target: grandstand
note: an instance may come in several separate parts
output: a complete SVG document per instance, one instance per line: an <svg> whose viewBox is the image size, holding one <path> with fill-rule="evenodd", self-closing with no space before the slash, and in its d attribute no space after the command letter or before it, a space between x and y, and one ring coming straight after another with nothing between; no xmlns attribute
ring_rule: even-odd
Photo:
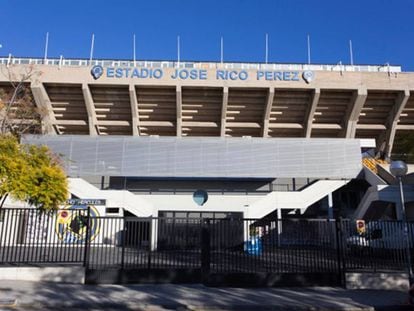
<svg viewBox="0 0 414 311"><path fill-rule="evenodd" d="M414 73L403 72L399 66L368 65L364 66L242 63L92 60L10 58L0 58L0 86L7 94L11 89L10 82L22 81L30 91L34 105L41 112L42 120L38 135L24 137L25 142L47 144L57 153L63 154L73 197L84 199L105 199L106 205L103 214L154 216L167 213L189 217L193 213L206 214L221 213L223 218L232 213L243 213L244 217L260 218L275 214L279 217L318 217L399 218L398 195L385 161L390 159L396 141L414 129ZM200 205L194 198L198 189L209 195L207 201ZM414 191L407 184L406 199L409 207L414 198Z"/></svg>

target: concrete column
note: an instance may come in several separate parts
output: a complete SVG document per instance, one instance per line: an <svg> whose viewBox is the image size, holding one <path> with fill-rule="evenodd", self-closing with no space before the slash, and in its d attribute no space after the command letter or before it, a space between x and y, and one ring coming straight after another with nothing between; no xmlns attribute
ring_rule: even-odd
<svg viewBox="0 0 414 311"><path fill-rule="evenodd" d="M131 108L132 122L132 128L133 136L137 136L140 135L139 126L139 119L138 104L135 87L132 83L129 86L129 92Z"/></svg>
<svg viewBox="0 0 414 311"><path fill-rule="evenodd" d="M39 82L38 83L32 82L31 85L31 90L36 104L42 119L42 133L50 135L54 135L59 134L59 129L57 128L55 115L48 95L45 89L43 84Z"/></svg>
<svg viewBox="0 0 414 311"><path fill-rule="evenodd" d="M180 85L177 85L176 88L176 133L177 137L181 137L182 135L182 89Z"/></svg>
<svg viewBox="0 0 414 311"><path fill-rule="evenodd" d="M264 113L263 124L263 131L262 136L264 137L268 137L269 126L269 122L272 106L274 98L274 88L269 88L266 101Z"/></svg>
<svg viewBox="0 0 414 311"><path fill-rule="evenodd" d="M318 103L319 103L320 93L321 92L319 88L315 88L313 92L311 101L306 114L305 119L304 130L306 139L311 137L312 125L314 116Z"/></svg>
<svg viewBox="0 0 414 311"><path fill-rule="evenodd" d="M329 193L327 197L328 201L328 219L334 219L333 206L333 200L332 193Z"/></svg>
<svg viewBox="0 0 414 311"><path fill-rule="evenodd" d="M228 99L228 94L229 92L228 87L224 87L223 90L222 108L221 115L221 128L220 135L221 137L225 137L226 123L226 118Z"/></svg>
<svg viewBox="0 0 414 311"><path fill-rule="evenodd" d="M153 251L157 250L157 234L158 230L157 229L158 223L158 219L155 219L151 218L150 221L150 227L151 227L150 231L151 237L150 244L150 250Z"/></svg>
<svg viewBox="0 0 414 311"><path fill-rule="evenodd" d="M396 133L397 124L398 124L400 116L407 103L410 96L410 91L407 89L401 92L400 92L397 98L394 106L389 117L387 124L387 131L385 145L385 153L388 158L391 156L392 149Z"/></svg>
<svg viewBox="0 0 414 311"><path fill-rule="evenodd" d="M356 127L360 113L366 101L367 97L367 89L362 88L360 89L359 89L354 93L350 108L345 119L346 125L345 123L346 128L345 137L348 138L355 138L356 128Z"/></svg>
<svg viewBox="0 0 414 311"><path fill-rule="evenodd" d="M278 209L277 210L277 241L279 247L281 244L282 225L282 209L280 208Z"/></svg>
<svg viewBox="0 0 414 311"><path fill-rule="evenodd" d="M88 84L84 83L82 85L82 91L85 103L86 109L88 114L88 118L89 132L90 136L95 136L99 134L98 132L97 125L98 127L97 120L93 99L89 88Z"/></svg>

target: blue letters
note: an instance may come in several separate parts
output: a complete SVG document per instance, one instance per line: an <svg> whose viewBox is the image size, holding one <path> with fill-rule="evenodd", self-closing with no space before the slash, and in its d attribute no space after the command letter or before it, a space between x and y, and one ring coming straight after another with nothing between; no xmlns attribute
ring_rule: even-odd
<svg viewBox="0 0 414 311"><path fill-rule="evenodd" d="M150 68L124 68L120 67L116 68L112 67L106 67L106 78L125 78L148 79L161 79L164 75L163 69L159 68L154 69ZM256 80L277 81L300 81L300 72L296 71L274 71L258 70L256 73ZM175 69L170 78L174 80L208 80L208 71L204 69ZM249 73L245 70L225 70L217 69L215 75L215 80L230 80L234 81L239 80L244 81L249 79Z"/></svg>
<svg viewBox="0 0 414 311"><path fill-rule="evenodd" d="M247 71L238 71L232 70L234 71L222 70L217 70L216 73L216 79L218 80L222 79L220 80L245 80L248 78L248 74Z"/></svg>
<svg viewBox="0 0 414 311"><path fill-rule="evenodd" d="M207 78L207 71L205 70L200 70L199 73L200 74L199 78L202 80L206 80Z"/></svg>
<svg viewBox="0 0 414 311"><path fill-rule="evenodd" d="M123 69L121 68L117 68L115 72L115 76L118 78L122 78L123 76Z"/></svg>
<svg viewBox="0 0 414 311"><path fill-rule="evenodd" d="M137 68L134 68L131 75L131 78L135 78L133 77L139 78L139 72Z"/></svg>
<svg viewBox="0 0 414 311"><path fill-rule="evenodd" d="M257 75L256 79L261 81L263 77L265 79L263 80L272 81L299 81L299 72L295 71L257 71Z"/></svg>
<svg viewBox="0 0 414 311"><path fill-rule="evenodd" d="M153 77L157 79L160 79L163 75L163 71L160 69L155 69L153 73Z"/></svg>
<svg viewBox="0 0 414 311"><path fill-rule="evenodd" d="M107 70L107 77L113 78L114 76L114 68L110 67L108 67Z"/></svg>

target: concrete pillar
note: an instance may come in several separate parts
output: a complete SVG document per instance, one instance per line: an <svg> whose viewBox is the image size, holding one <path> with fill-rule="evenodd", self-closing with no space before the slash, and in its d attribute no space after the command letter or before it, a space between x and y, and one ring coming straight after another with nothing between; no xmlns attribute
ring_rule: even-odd
<svg viewBox="0 0 414 311"><path fill-rule="evenodd" d="M311 136L312 126L314 115L316 111L317 106L319 102L320 94L321 92L319 88L316 88L313 92L310 104L307 111L304 121L304 133L306 138L310 138Z"/></svg>
<svg viewBox="0 0 414 311"><path fill-rule="evenodd" d="M221 137L225 137L226 125L226 117L227 111L228 97L229 91L228 87L224 87L223 90L222 106L221 117L221 126L220 135Z"/></svg>
<svg viewBox="0 0 414 311"><path fill-rule="evenodd" d="M176 133L177 137L181 137L182 135L182 89L180 85L177 85L176 88Z"/></svg>
<svg viewBox="0 0 414 311"><path fill-rule="evenodd" d="M150 231L151 236L150 245L150 250L153 251L157 250L157 235L158 229L157 231L158 223L158 217L157 219L151 218L150 221Z"/></svg>
<svg viewBox="0 0 414 311"><path fill-rule="evenodd" d="M281 244L282 225L282 211L280 207L278 210L277 208L277 243L279 247Z"/></svg>
<svg viewBox="0 0 414 311"><path fill-rule="evenodd" d="M264 137L268 137L269 125L270 114L271 112L274 96L274 88L269 88L266 101L265 106L263 121L263 127L262 136Z"/></svg>
<svg viewBox="0 0 414 311"><path fill-rule="evenodd" d="M329 193L327 197L328 199L328 219L332 219L334 218L333 209L333 200L332 193Z"/></svg>

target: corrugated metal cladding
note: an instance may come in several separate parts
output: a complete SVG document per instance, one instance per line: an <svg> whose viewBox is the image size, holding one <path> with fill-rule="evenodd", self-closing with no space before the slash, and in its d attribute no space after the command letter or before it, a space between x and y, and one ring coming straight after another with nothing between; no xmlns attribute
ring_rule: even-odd
<svg viewBox="0 0 414 311"><path fill-rule="evenodd" d="M284 178L289 177L347 179L356 177L361 168L361 153L359 140L353 139L316 139L294 138L223 138L205 137L201 138L153 137L51 136L26 136L23 142L48 145L54 152L65 156L66 169L69 176L89 176L94 175L156 177L210 177L225 178L230 177L245 178Z"/></svg>

